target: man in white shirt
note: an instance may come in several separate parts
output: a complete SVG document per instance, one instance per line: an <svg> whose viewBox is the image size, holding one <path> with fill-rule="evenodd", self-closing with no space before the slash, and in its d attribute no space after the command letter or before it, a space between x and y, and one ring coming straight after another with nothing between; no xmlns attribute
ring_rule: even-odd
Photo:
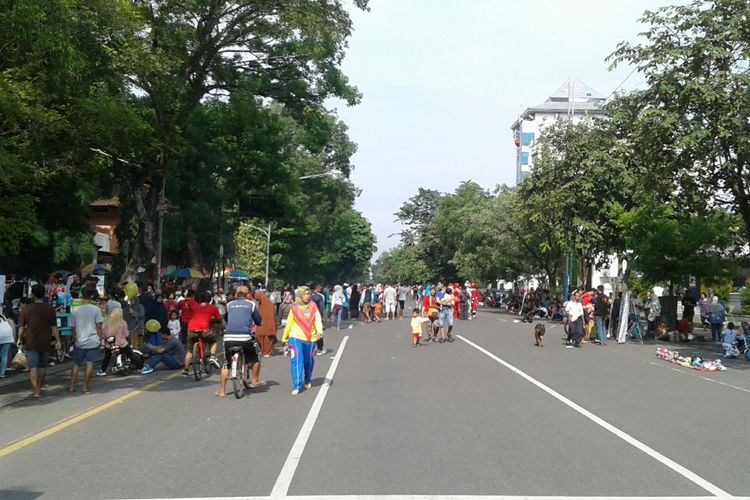
<svg viewBox="0 0 750 500"><path fill-rule="evenodd" d="M565 307L568 323L568 337L566 341L567 347L572 347L580 348L580 344L583 334L583 307L580 301L580 292L576 290L573 294L573 298L566 303ZM569 345L572 339L573 343L573 346Z"/></svg>
<svg viewBox="0 0 750 500"><path fill-rule="evenodd" d="M227 314L227 297L224 292L223 288L219 287L217 291L213 298L213 302L219 311L222 317L226 320Z"/></svg>
<svg viewBox="0 0 750 500"><path fill-rule="evenodd" d="M395 289L389 283L384 290L383 294L386 316L386 320L392 319L395 320L396 318L396 303L397 293Z"/></svg>

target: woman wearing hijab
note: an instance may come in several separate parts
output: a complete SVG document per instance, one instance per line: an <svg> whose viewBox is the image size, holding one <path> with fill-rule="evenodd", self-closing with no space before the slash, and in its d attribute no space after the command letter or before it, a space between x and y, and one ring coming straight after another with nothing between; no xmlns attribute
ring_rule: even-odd
<svg viewBox="0 0 750 500"><path fill-rule="evenodd" d="M262 323L257 327L256 336L261 349L261 355L266 358L274 355L274 346L277 340L276 335L277 325L275 315L275 307L273 301L262 291L256 291L255 296L258 306L259 313L262 319Z"/></svg>
<svg viewBox="0 0 750 500"><path fill-rule="evenodd" d="M282 298L282 302L279 309L279 317L282 321L282 327L284 322L288 316L294 302L294 294L292 293L290 285L286 284L284 288Z"/></svg>
<svg viewBox="0 0 750 500"><path fill-rule="evenodd" d="M708 317L711 329L712 341L720 341L724 321L726 316L724 306L719 301L719 296L713 295L711 304L708 309Z"/></svg>
<svg viewBox="0 0 750 500"><path fill-rule="evenodd" d="M288 343L291 360L291 375L294 388L291 394L298 395L302 389L310 389L317 340L323 336L322 316L315 303L311 301L311 291L307 286L297 288L295 295L295 302L289 313L281 342Z"/></svg>
<svg viewBox="0 0 750 500"><path fill-rule="evenodd" d="M352 287L351 295L349 300L350 316L348 316L352 319L358 319L359 317L360 297L361 299L360 289L360 285L354 284Z"/></svg>
<svg viewBox="0 0 750 500"><path fill-rule="evenodd" d="M344 295L342 286L338 285L335 285L333 295L332 293L331 301L333 305L332 315L336 326L336 331L340 330L340 325L342 318L344 303Z"/></svg>

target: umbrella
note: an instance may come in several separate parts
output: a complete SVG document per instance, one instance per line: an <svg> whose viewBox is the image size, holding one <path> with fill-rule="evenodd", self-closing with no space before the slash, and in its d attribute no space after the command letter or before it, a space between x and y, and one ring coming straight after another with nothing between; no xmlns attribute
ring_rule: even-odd
<svg viewBox="0 0 750 500"><path fill-rule="evenodd" d="M177 267L173 265L169 265L163 270L162 275L166 277L175 275L176 271L177 271Z"/></svg>
<svg viewBox="0 0 750 500"><path fill-rule="evenodd" d="M179 278L200 278L204 277L203 273L195 269L191 268L180 268L175 271L172 275Z"/></svg>
<svg viewBox="0 0 750 500"><path fill-rule="evenodd" d="M230 271L227 276L232 279L249 279L249 275L243 271L234 269L236 270L234 270Z"/></svg>
<svg viewBox="0 0 750 500"><path fill-rule="evenodd" d="M87 275L92 274L104 274L110 272L110 265L104 265L96 263L85 265L81 270L82 273Z"/></svg>

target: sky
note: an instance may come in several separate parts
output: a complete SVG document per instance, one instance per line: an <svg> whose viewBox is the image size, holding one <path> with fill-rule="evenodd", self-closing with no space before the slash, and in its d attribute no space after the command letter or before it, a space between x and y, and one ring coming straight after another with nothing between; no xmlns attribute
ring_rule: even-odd
<svg viewBox="0 0 750 500"><path fill-rule="evenodd" d="M352 179L362 191L355 205L370 221L377 238L378 255L399 243L398 236L388 237L401 229L393 214L421 187L452 193L462 181L473 180L489 190L500 184L515 184L515 148L510 126L525 108L542 102L568 79L578 79L606 96L623 83L622 90L643 87L643 78L637 72L628 78L633 67L622 66L610 71L605 59L621 41L636 41L644 26L637 22L645 10L656 10L670 0L371 0L369 13L350 7L354 28L342 69L363 95L361 103L353 108L337 102L333 107L348 125L350 138L358 144Z"/></svg>

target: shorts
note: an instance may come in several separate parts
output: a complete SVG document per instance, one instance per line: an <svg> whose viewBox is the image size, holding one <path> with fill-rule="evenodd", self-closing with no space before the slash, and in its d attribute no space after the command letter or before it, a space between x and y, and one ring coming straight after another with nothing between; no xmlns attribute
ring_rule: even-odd
<svg viewBox="0 0 750 500"><path fill-rule="evenodd" d="M93 348L85 349L74 347L73 356L73 361L77 366L82 366L86 363L94 363L99 361L100 357L100 353L99 348Z"/></svg>
<svg viewBox="0 0 750 500"><path fill-rule="evenodd" d="M216 333L210 330L206 331L189 331L187 338L187 353L192 353L194 345L196 344L199 338L203 338L204 342L209 345L216 343Z"/></svg>
<svg viewBox="0 0 750 500"><path fill-rule="evenodd" d="M440 312L440 323L441 327L448 326L453 326L454 316L453 318L454 313L452 308L443 308Z"/></svg>
<svg viewBox="0 0 750 500"><path fill-rule="evenodd" d="M369 313L371 309L371 304L366 302L366 303L363 304L362 311L365 313Z"/></svg>
<svg viewBox="0 0 750 500"><path fill-rule="evenodd" d="M260 348L256 340L252 340L247 342L225 342L224 345L225 352L223 368L229 368L231 363L232 353L229 348L238 347L242 347L242 351L245 358L245 362L249 365L253 365L259 361Z"/></svg>
<svg viewBox="0 0 750 500"><path fill-rule="evenodd" d="M405 307L405 300L399 300L398 302L400 310L402 310L403 311Z"/></svg>
<svg viewBox="0 0 750 500"><path fill-rule="evenodd" d="M422 335L421 332L414 332L413 331L412 336L415 339L419 339L421 336Z"/></svg>
<svg viewBox="0 0 750 500"><path fill-rule="evenodd" d="M47 367L49 362L48 352L24 351L27 359L28 368L41 368L43 369Z"/></svg>
<svg viewBox="0 0 750 500"><path fill-rule="evenodd" d="M386 313L394 313L395 311L395 306L396 306L395 302L387 302L386 301L385 306Z"/></svg>

